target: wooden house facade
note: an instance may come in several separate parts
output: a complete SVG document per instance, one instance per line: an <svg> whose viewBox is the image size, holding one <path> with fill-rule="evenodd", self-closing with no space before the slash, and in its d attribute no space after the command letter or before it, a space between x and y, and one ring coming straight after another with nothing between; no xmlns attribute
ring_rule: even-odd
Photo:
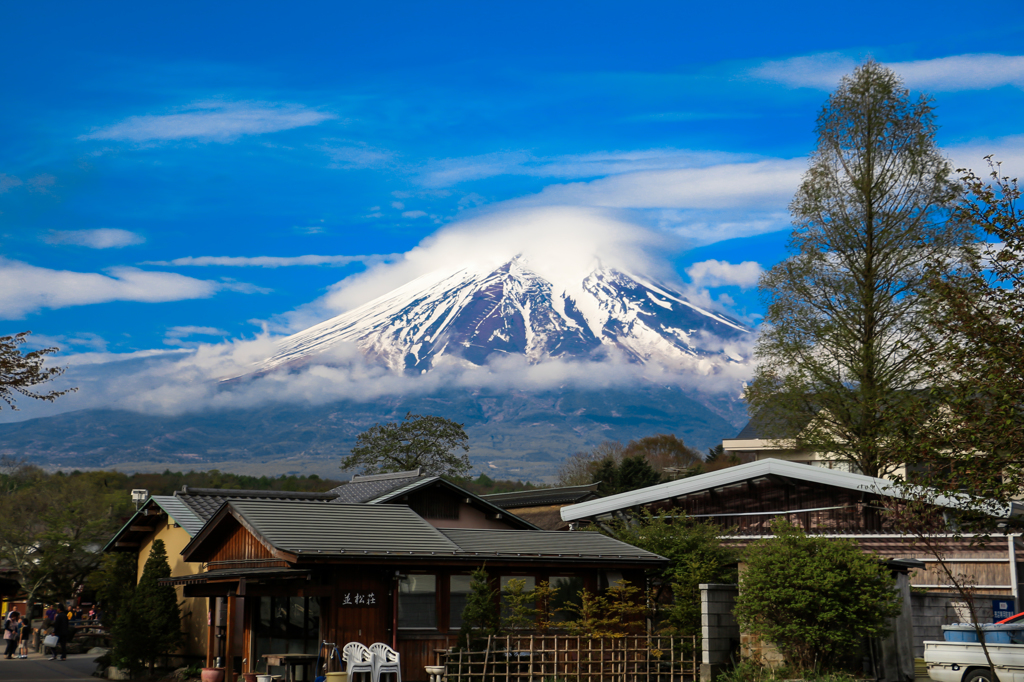
<svg viewBox="0 0 1024 682"><path fill-rule="evenodd" d="M342 645L348 641L388 643L401 653L403 680L426 680L424 666L433 664L437 651L453 644L459 629L471 571L484 566L498 591L514 578L523 579L528 588L546 579L554 587L597 589L624 579L643 586L645 570L664 566L666 559L596 533L568 533L509 527L438 527L408 506L399 504L341 504L336 502L227 500L182 552L184 562L206 565L203 573L174 576L169 582L182 587L186 597L208 599L210 624L206 665L222 662L228 674L253 671L268 654L315 654L322 640Z"/></svg>

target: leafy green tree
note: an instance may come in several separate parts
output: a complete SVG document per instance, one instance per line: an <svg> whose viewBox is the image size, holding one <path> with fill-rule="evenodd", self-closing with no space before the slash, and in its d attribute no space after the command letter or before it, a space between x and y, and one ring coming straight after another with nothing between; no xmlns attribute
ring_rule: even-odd
<svg viewBox="0 0 1024 682"><path fill-rule="evenodd" d="M735 551L722 545L720 540L721 528L715 524L687 517L682 514L659 514L644 510L626 522L615 522L606 526L608 532L620 540L669 559L670 563L654 577L654 592L655 620L661 629L687 636L700 634L701 618L699 584L719 582L728 583L735 582L737 555Z"/></svg>
<svg viewBox="0 0 1024 682"><path fill-rule="evenodd" d="M512 578L506 584L502 592L501 599L500 631L514 634L535 628L537 624L538 611L536 607L537 595L535 590L526 590L526 579Z"/></svg>
<svg viewBox="0 0 1024 682"><path fill-rule="evenodd" d="M462 424L438 416L424 416L407 413L403 421L375 425L357 436L357 441L349 456L344 458L341 464L343 470L361 467L364 473L370 474L403 471L421 468L424 473L433 475L464 476L472 467L467 454L469 450L468 439Z"/></svg>
<svg viewBox="0 0 1024 682"><path fill-rule="evenodd" d="M577 616L562 623L571 635L592 637L613 637L631 634L638 634L645 628L645 620L647 595L643 594L640 588L633 585L628 581L622 581L602 592L596 594L584 589L579 592L579 600L566 603L564 608Z"/></svg>
<svg viewBox="0 0 1024 682"><path fill-rule="evenodd" d="M947 493L968 489L976 499L985 498L1006 503L1017 498L1024 485L1024 361L1024 237L1024 209L1017 206L1021 195L1017 180L1001 175L999 165L989 159L990 171L987 179L967 170L963 179L967 192L958 209L965 220L983 232L988 240L964 249L955 269L937 259L932 265L926 336L922 351L929 363L928 390L921 392L930 409L912 416L918 419L904 425L909 435L906 441L906 460L917 465L917 481Z"/></svg>
<svg viewBox="0 0 1024 682"><path fill-rule="evenodd" d="M588 451L579 451L564 460L559 470L557 486L573 486L589 484L596 480L595 473L605 460L611 460L615 465L624 457L625 447L618 441L605 441Z"/></svg>
<svg viewBox="0 0 1024 682"><path fill-rule="evenodd" d="M499 631L499 622L497 606L498 602L498 592L491 587L490 578L484 566L471 572L470 590L462 615L462 622L457 641L457 647L464 649L470 649L474 639L495 634Z"/></svg>
<svg viewBox="0 0 1024 682"><path fill-rule="evenodd" d="M736 602L735 613L741 628L775 644L786 657L788 663L805 670L820 666L828 668L858 649L865 637L885 635L889 620L899 614L901 606L894 579L879 559L861 551L853 541L806 536L802 530L780 518L771 524L774 537L749 545L744 556L746 568L740 575L740 593Z"/></svg>
<svg viewBox="0 0 1024 682"><path fill-rule="evenodd" d="M592 482L599 483L598 491L601 495L606 496L643 488L663 482L663 476L641 455L624 457L620 463L616 464L614 460L608 459L602 461L593 474L594 478Z"/></svg>
<svg viewBox="0 0 1024 682"><path fill-rule="evenodd" d="M37 392L34 387L48 383L64 373L65 367L44 367L46 356L58 352L58 348L53 347L22 353L19 347L26 342L31 331L0 337L0 398L11 410L17 410L16 401L20 396L47 401L53 401L57 398L78 389L74 388Z"/></svg>
<svg viewBox="0 0 1024 682"><path fill-rule="evenodd" d="M686 446L683 440L672 434L658 434L630 441L626 446L624 453L625 457L641 456L660 474L664 474L668 468L677 470L700 467L702 460L701 455L698 450Z"/></svg>
<svg viewBox="0 0 1024 682"><path fill-rule="evenodd" d="M801 185L790 207L795 226L790 242L791 256L764 274L758 287L768 312L754 352L759 365L746 394L753 418L764 436L794 441L793 446L819 451L853 463L866 475L881 476L900 466L900 413L915 409L915 392L928 373L921 352L922 289L929 285L928 264L936 259L947 261L975 239L971 227L953 211L960 193L950 166L935 141L936 124L932 103L926 96L913 100L894 71L870 60L843 79L822 110L817 125L818 142Z"/></svg>
<svg viewBox="0 0 1024 682"><path fill-rule="evenodd" d="M98 566L101 556L95 549L104 544L122 522L130 507L130 500L123 491L104 486L107 474L103 472L67 475L60 473L48 476L33 472L33 468L20 465L8 477L8 483L19 480L0 495L0 558L19 571L23 588L31 601L39 598L54 600L61 595L72 594Z"/></svg>
<svg viewBox="0 0 1024 682"><path fill-rule="evenodd" d="M87 580L87 586L95 591L102 609L104 623L115 624L120 613L130 602L136 586L138 574L137 557L133 552L109 552L102 557L99 569L92 573Z"/></svg>

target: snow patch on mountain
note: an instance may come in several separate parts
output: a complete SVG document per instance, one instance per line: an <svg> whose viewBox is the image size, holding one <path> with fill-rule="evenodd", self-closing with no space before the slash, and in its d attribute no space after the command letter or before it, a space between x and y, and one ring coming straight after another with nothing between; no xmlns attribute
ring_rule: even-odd
<svg viewBox="0 0 1024 682"><path fill-rule="evenodd" d="M541 277L521 254L500 265L469 265L430 272L356 308L281 340L275 355L258 364L258 372L317 361L315 357L339 343L354 343L368 356L399 372L424 373L442 361L482 365L494 354L519 354L536 363L551 358L592 358L614 353L636 363L656 362L706 372L716 363L744 361L732 354L700 347L695 339L711 337L724 341L736 341L752 332L736 319L692 305L683 295L667 286L597 263L584 278L555 281Z"/></svg>

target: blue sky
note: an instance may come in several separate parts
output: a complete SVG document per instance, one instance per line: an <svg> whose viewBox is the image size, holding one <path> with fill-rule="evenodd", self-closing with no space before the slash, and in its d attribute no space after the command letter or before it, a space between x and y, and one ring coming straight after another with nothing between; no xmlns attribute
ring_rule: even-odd
<svg viewBox="0 0 1024 682"><path fill-rule="evenodd" d="M813 144L816 113L841 76L869 55L894 67L912 88L935 96L943 146L955 162L980 166L983 154L996 153L1012 174L1024 169L1024 6L1009 2L996 15L949 2L860 2L856 7L815 3L460 2L420 3L5 3L0 6L0 59L3 69L0 121L0 317L4 334L29 329L69 353L125 354L252 337L263 327L280 334L334 312L324 296L348 276L397 258L440 229L466 218L528 207L569 206L606 211L670 240L660 257L687 283L748 320L759 311L749 271L726 267L749 261L768 268L785 254L787 206Z"/></svg>

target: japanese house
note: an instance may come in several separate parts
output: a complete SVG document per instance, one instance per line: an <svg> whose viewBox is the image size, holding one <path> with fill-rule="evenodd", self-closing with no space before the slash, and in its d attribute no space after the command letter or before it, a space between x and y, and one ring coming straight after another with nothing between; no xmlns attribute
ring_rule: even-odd
<svg viewBox="0 0 1024 682"><path fill-rule="evenodd" d="M228 499L181 554L185 563L206 565L206 571L175 576L169 582L183 586L185 597L210 599L211 623L208 645L208 666L222 658L229 678L240 670L252 671L267 653L315 653L321 639L341 645L349 641L389 643L401 653L403 680L426 680L424 666L433 664L435 651L454 644L469 588L471 571L484 565L495 587L503 587L513 578L523 579L529 589L544 579L557 588L595 590L624 579L644 586L646 569L664 566L666 559L594 532L569 533L505 527L437 527L409 506L394 504L347 504L334 502Z"/></svg>
<svg viewBox="0 0 1024 682"><path fill-rule="evenodd" d="M621 517L641 508L657 511L681 511L694 518L707 519L721 526L724 542L740 547L771 535L770 522L781 515L804 529L807 533L856 540L862 548L888 559L917 559L925 563L925 569L911 572L911 587L941 592L952 590L937 567L936 559L910 537L893 532L882 509L886 498L899 498L902 492L890 481L839 470L771 458L565 507L560 511L563 520L572 524L600 523L606 519ZM1024 575L1024 557L1019 532L1008 527L1006 535L998 536L982 546L974 546L970 536L951 533L939 537L954 573L975 576L977 594L1020 601L1020 575ZM1024 513L1024 506L1016 502L995 512L1016 528ZM952 505L956 503L937 496L935 503Z"/></svg>
<svg viewBox="0 0 1024 682"><path fill-rule="evenodd" d="M210 667L219 657L235 671L254 669L265 653L315 653L319 642L380 641L395 645L402 655L404 680L425 680L423 666L433 663L434 649L453 644L468 589L470 571L485 564L497 588L521 577L530 589L542 580L574 593L583 586L594 590L623 579L643 584L645 569L662 564L661 558L595 533L549 533L501 506L438 477L415 471L360 477L322 494L185 488L171 496L153 496L109 542L105 550L137 552L140 574L154 539L165 539L190 639L189 653L201 655Z"/></svg>

